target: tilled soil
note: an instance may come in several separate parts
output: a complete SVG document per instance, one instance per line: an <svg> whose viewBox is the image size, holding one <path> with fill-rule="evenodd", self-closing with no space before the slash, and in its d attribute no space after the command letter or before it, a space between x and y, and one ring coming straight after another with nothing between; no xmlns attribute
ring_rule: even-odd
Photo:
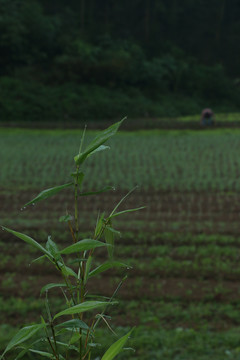
<svg viewBox="0 0 240 360"><path fill-rule="evenodd" d="M124 261L134 257L137 265L132 270L128 271L128 278L120 289L118 296L127 306L124 311L122 307L115 315L122 325L129 324L129 316L123 316L124 312L131 313L131 319L136 323L142 321L136 309L143 311L150 311L145 303L151 301L154 309L162 302L171 305L177 303L187 307L193 304L229 304L237 309L240 301L240 286L237 272L232 272L228 269L217 271L202 264L204 272L190 265L194 260L196 254L181 256L177 255L173 252L167 256L180 263L185 260L190 264L181 270L174 269L167 271L159 266L151 266L155 255L150 256L141 252L141 246L162 246L171 244L172 248L179 246L179 237L182 245L191 246L191 238L185 234L212 234L233 235L237 240L230 243L238 253L240 244L237 238L239 234L240 194L217 193L188 193L140 192L136 191L121 205L120 210L138 207L143 205L147 208L134 213L126 214L116 223L118 229L122 230L123 235L118 244L123 249L130 244L134 245L136 250L126 251ZM36 258L35 253L31 253L28 246L4 230L0 235L2 257L3 261L0 265L0 288L1 298L7 302L10 297L22 298L27 303L30 298L39 299L40 289L47 283L62 282L56 271L52 271L49 265L33 263L29 266L30 258ZM11 219L10 227L18 231L36 235L46 233L51 234L53 229L59 238L53 239L63 245L67 243L63 224L58 223L58 218L67 211L72 212L72 198L68 193L20 211L21 206L38 193L26 191L21 193L2 193L0 197L2 225L5 219ZM106 194L80 199L81 210L80 215L81 232L93 230L97 214L105 210L107 215L126 193L111 192ZM89 293L102 295L111 296L127 270L122 271L109 271L101 277L90 279L87 289ZM232 316L222 315L217 322L215 315L205 315L204 320L216 328L225 328L235 325L240 325L240 320ZM13 324L18 322L26 321L26 315L22 315L15 311L9 313L1 314L1 322L9 322ZM174 319L174 314L161 317L163 322L166 326L176 326ZM166 240L161 234L165 232L177 233L176 239ZM177 324L196 326L191 320L185 321L178 320ZM36 313L29 311L27 319L31 321L35 319ZM101 261L106 260L103 251L99 249L99 257ZM129 304L135 304L134 311L130 312ZM228 243L218 243L223 247L227 247ZM235 259L232 266L238 266ZM160 235L152 240L155 233ZM204 240L198 246L206 244ZM141 234L146 233L144 240ZM57 296L62 295L59 290ZM126 233L131 231L131 236Z"/></svg>
<svg viewBox="0 0 240 360"><path fill-rule="evenodd" d="M121 228L136 231L139 229L146 231L163 232L168 231L172 232L177 231L196 233L200 232L210 234L239 234L238 223L240 219L240 193L236 193L232 194L227 192L219 193L194 193L141 191L136 191L127 198L121 205L120 210L124 210L130 208L145 206L145 209L130 214L126 214L117 219L117 222ZM58 227L58 218L67 212L73 213L73 209L72 205L73 201L72 195L68 192L26 209L20 210L26 202L38 194L32 190L19 193L4 193L0 194L0 202L1 206L0 213L1 218L10 218L11 213L16 220L16 225L27 220L27 227L32 227L33 220L41 222L41 228L52 229L53 225ZM103 212L109 214L115 206L126 194L125 192L113 191L99 195L80 198L80 221L82 231L89 230L94 226L97 214Z"/></svg>

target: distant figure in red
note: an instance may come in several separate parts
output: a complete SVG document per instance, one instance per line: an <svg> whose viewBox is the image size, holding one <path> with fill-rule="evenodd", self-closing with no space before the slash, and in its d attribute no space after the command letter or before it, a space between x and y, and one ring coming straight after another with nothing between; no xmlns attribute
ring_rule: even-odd
<svg viewBox="0 0 240 360"><path fill-rule="evenodd" d="M201 114L201 125L204 126L213 126L215 123L215 117L213 111L209 108L207 108L203 110Z"/></svg>

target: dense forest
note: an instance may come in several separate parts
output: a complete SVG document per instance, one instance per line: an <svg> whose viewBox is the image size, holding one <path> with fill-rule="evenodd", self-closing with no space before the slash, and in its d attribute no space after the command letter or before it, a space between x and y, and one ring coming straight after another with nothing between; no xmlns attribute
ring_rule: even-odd
<svg viewBox="0 0 240 360"><path fill-rule="evenodd" d="M204 106L211 106L217 111L239 111L240 104L240 2L236 0L181 0L133 0L129 1L100 0L0 0L0 121L78 121L116 118L126 115L133 117L142 117L175 116L187 114L199 113Z"/></svg>

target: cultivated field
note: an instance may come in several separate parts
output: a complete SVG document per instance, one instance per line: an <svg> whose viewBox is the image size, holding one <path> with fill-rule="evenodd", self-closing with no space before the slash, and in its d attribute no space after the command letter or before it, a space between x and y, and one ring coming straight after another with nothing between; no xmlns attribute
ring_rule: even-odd
<svg viewBox="0 0 240 360"><path fill-rule="evenodd" d="M119 292L120 305L112 310L112 326L119 335L125 333L127 328L138 325L131 344L137 351L122 354L122 359L154 359L195 360L211 359L215 360L240 358L240 282L240 228L239 224L240 204L240 130L226 129L208 130L166 130L121 132L109 142L111 149L103 154L96 154L87 172L87 190L95 190L107 185L115 185L115 190L82 200L82 207L80 221L82 235L89 235L94 227L93 216L104 210L110 211L121 197L135 186L139 186L123 204L122 209L145 205L146 209L121 218L116 223L116 227L123 233L116 248L116 257L134 268L128 271L128 278ZM44 243L51 230L52 239L63 246L69 242L68 232L58 220L60 216L72 211L72 193L68 190L49 200L24 209L23 205L44 189L68 182L73 168L73 157L78 151L81 134L80 130L34 130L0 129L0 152L1 165L0 180L0 223L28 234ZM30 261L40 255L3 230L0 234L0 278L1 282L0 289L0 343L1 349L20 324L39 321L40 310L44 308L43 300L39 295L39 289L47 283L57 281L57 275L43 262L40 266ZM103 282L93 281L89 287L89 292L111 295L117 282L126 274L118 271L104 275ZM113 336L105 330L98 335L102 338L110 340ZM51 300L56 308L61 307L57 296ZM99 257L104 260L106 253L99 249ZM95 133L89 130L87 138L92 138Z"/></svg>

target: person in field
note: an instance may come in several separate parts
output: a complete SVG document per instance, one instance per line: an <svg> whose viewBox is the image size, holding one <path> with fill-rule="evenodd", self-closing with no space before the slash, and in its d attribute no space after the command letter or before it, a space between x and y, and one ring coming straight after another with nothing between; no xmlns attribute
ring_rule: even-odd
<svg viewBox="0 0 240 360"><path fill-rule="evenodd" d="M201 125L204 126L213 126L215 123L215 116L213 112L210 108L207 108L203 109L203 110L201 114Z"/></svg>

